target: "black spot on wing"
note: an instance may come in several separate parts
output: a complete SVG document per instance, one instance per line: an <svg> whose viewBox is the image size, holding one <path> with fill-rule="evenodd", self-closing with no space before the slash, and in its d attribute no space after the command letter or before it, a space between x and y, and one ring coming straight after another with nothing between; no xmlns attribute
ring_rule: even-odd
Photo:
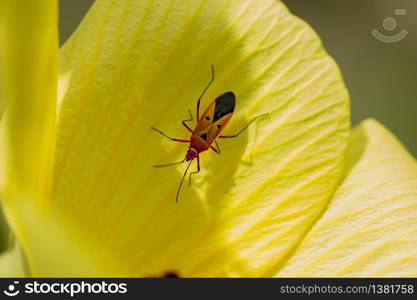
<svg viewBox="0 0 417 300"><path fill-rule="evenodd" d="M205 140L207 140L207 133L205 133L200 136L200 137Z"/></svg>
<svg viewBox="0 0 417 300"><path fill-rule="evenodd" d="M235 95L233 92L229 91L222 94L215 99L215 103L216 103L214 112L213 121L214 122L215 122L220 119L224 116L228 114L233 112L235 107Z"/></svg>

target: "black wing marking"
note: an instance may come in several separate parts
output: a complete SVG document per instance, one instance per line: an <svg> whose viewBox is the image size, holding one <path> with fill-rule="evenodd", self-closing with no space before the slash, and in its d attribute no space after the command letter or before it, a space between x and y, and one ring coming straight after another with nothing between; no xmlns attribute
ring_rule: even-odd
<svg viewBox="0 0 417 300"><path fill-rule="evenodd" d="M213 123L220 119L224 116L230 113L234 113L235 104L235 100L236 98L234 93L230 91L229 91L222 94L215 99L216 104L214 112L213 120L212 121Z"/></svg>

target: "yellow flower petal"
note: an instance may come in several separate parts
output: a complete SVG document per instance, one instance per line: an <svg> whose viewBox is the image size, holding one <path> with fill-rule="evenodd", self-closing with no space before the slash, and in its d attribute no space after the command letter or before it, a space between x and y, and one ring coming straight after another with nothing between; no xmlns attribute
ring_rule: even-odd
<svg viewBox="0 0 417 300"><path fill-rule="evenodd" d="M37 205L49 198L54 153L56 122L56 98L58 49L57 34L57 1L45 0L33 1L11 0L0 1L0 36L1 40L0 65L0 98L5 102L6 112L1 125L1 174L2 204L7 218L24 248L34 250L30 240L43 233L39 231L34 235L31 221L34 217L38 223L41 219L34 216L43 215Z"/></svg>
<svg viewBox="0 0 417 300"><path fill-rule="evenodd" d="M417 277L417 164L398 141L384 128L374 120L367 120L355 129L352 136L349 157L350 172L338 190L326 211L304 240L295 254L276 276L341 277Z"/></svg>
<svg viewBox="0 0 417 300"><path fill-rule="evenodd" d="M38 201L45 196L45 187L50 186L50 177L52 168L56 113L55 109L56 105L57 59L58 52L57 35L57 1L42 0L33 2L18 0L5 0L0 3L1 36L2 50L0 54L1 67L0 96L5 102L8 113L4 119L6 130L4 149L6 160L8 164L5 170L6 184L5 189L12 194L17 193L26 195L10 195L10 201L17 201L21 197L29 197Z"/></svg>
<svg viewBox="0 0 417 300"><path fill-rule="evenodd" d="M322 211L341 177L343 156L347 145L349 116L348 97L335 64L323 50L318 38L309 27L289 13L282 3L275 1L110 1L98 0L94 5L76 32L63 48L61 53L60 108L54 195L44 206L59 215L59 222L67 225L74 242L84 244L99 265L106 265L109 275L154 275L173 270L184 276L253 276L273 274L285 261ZM202 109L219 94L231 89L237 94L237 106L231 124L224 132L233 134L255 115L269 112L269 117L251 125L249 130L236 139L221 141L222 155L202 153L202 171L194 179L192 187L184 186L177 205L174 197L185 166L162 169L151 168L153 164L177 161L184 157L186 145L173 143L149 129L154 126L177 138L188 138L189 134L180 125L179 121L188 117L187 109L196 107L196 99L209 80L211 63L216 67L216 79L203 100ZM112 260L101 258L106 254Z"/></svg>
<svg viewBox="0 0 417 300"><path fill-rule="evenodd" d="M27 276L25 269L25 264L23 258L22 251L16 242L15 246L0 254L0 277L23 277Z"/></svg>

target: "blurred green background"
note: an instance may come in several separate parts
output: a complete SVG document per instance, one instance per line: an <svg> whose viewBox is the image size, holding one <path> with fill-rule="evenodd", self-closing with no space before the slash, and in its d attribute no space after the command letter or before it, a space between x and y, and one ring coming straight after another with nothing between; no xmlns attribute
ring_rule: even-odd
<svg viewBox="0 0 417 300"><path fill-rule="evenodd" d="M417 158L417 0L402 0L398 1L386 0L283 0L293 13L308 22L320 36L327 50L336 60L342 72L346 84L351 96L352 114L352 121L353 125L369 117L376 118L391 130L407 147L413 155ZM61 44L69 37L94 0L60 0L60 40ZM405 29L408 33L404 38L394 43L386 43L375 38L370 32L375 29L387 36L394 36ZM403 9L405 14L396 14L395 9Z"/></svg>

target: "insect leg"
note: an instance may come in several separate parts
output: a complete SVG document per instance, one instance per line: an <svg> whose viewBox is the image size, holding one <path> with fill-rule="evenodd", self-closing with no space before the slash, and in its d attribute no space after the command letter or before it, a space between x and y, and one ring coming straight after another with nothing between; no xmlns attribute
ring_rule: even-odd
<svg viewBox="0 0 417 300"><path fill-rule="evenodd" d="M215 66L211 65L211 74L212 76L208 84L198 99L197 104L197 114L196 112L197 117L197 121L199 121L199 111L200 103L201 99L213 81L215 76L214 67Z"/></svg>
<svg viewBox="0 0 417 300"><path fill-rule="evenodd" d="M217 155L221 154L221 151L219 146L216 140L215 141L215 142L217 149L215 147L211 146L209 147L215 152L217 153L215 154L219 154Z"/></svg>
<svg viewBox="0 0 417 300"><path fill-rule="evenodd" d="M199 155L197 155L197 171L191 172L190 171L189 180L189 185L191 185L191 176L194 174L196 174L200 172L200 162Z"/></svg>
<svg viewBox="0 0 417 300"><path fill-rule="evenodd" d="M252 123L259 118L267 116L269 114L264 114L257 116L248 122L239 132L235 134L222 136L218 136L218 138L234 138L238 136L247 129L250 125Z"/></svg>
<svg viewBox="0 0 417 300"><path fill-rule="evenodd" d="M192 161L191 159L189 164L188 164L186 169L182 178L179 186L177 191L176 198L176 203L178 203L179 194L181 190L181 188L187 173L190 166L192 162Z"/></svg>
<svg viewBox="0 0 417 300"><path fill-rule="evenodd" d="M188 140L186 140L173 138L167 135L161 131L153 127L150 128L157 132L173 141L181 142L186 143L191 142Z"/></svg>
<svg viewBox="0 0 417 300"><path fill-rule="evenodd" d="M188 110L190 117L190 119L184 120L183 119L182 124L188 131L193 132L193 130L185 123L188 122L193 121L193 116L190 109Z"/></svg>
<svg viewBox="0 0 417 300"><path fill-rule="evenodd" d="M155 165L152 167L158 168L167 167L177 165L182 163L185 162L186 159L185 158L181 161L172 163L157 165Z"/></svg>

